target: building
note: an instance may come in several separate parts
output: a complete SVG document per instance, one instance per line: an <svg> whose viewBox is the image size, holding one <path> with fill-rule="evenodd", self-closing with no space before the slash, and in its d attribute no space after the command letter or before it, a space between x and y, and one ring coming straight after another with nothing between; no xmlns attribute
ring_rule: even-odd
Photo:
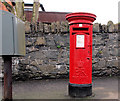
<svg viewBox="0 0 120 101"><path fill-rule="evenodd" d="M39 11L39 16L38 21L42 22L49 23L57 21L66 21L65 17L67 13L68 14L69 13L61 12L47 12ZM25 11L26 19L26 20L31 22L32 15L32 11Z"/></svg>
<svg viewBox="0 0 120 101"><path fill-rule="evenodd" d="M39 11L39 16L38 21L42 22L49 23L57 21L66 21L65 16L67 16L65 15L69 13L65 12L46 12L42 4L40 4L40 7L42 11ZM32 14L32 12L33 4L25 4L24 9L25 14L26 18L26 20L31 22Z"/></svg>

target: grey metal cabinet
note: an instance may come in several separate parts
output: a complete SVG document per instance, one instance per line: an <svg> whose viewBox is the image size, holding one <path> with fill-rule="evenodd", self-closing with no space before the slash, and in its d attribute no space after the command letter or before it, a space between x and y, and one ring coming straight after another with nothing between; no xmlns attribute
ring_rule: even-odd
<svg viewBox="0 0 120 101"><path fill-rule="evenodd" d="M19 19L14 15L11 13L4 11L0 10L0 56L5 55L20 56L24 56L25 54L25 26L23 21Z"/></svg>

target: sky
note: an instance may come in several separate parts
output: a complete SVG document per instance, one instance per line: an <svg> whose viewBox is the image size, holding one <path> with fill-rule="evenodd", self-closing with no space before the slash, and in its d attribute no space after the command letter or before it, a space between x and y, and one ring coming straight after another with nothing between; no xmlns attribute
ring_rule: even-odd
<svg viewBox="0 0 120 101"><path fill-rule="evenodd" d="M114 22L112 23L116 23L114 24L118 23L118 3L120 0L40 0L40 3L43 4L44 7L46 11L61 12L86 12L95 14L97 17L95 22L94 23L108 24L106 23L110 20ZM33 0L24 0L25 3L33 3Z"/></svg>

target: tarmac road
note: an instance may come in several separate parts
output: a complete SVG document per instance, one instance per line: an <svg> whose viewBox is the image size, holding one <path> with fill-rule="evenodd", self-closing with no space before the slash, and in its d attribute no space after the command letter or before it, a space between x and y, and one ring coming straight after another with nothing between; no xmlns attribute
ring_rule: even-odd
<svg viewBox="0 0 120 101"><path fill-rule="evenodd" d="M16 99L74 99L76 98L72 98L68 96L68 89L67 84L68 86L68 80L66 79L52 79L48 80L43 80L27 81L19 81L13 82L13 98ZM118 99L118 79L117 77L111 78L94 78L93 81L93 95L89 97L85 98L86 99ZM0 88L1 90L1 86ZM78 99L77 97L76 99Z"/></svg>

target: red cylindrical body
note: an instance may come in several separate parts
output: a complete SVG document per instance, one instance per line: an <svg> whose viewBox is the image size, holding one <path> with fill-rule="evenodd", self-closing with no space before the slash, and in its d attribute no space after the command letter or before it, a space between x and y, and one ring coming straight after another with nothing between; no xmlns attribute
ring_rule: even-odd
<svg viewBox="0 0 120 101"><path fill-rule="evenodd" d="M96 15L90 13L86 13L80 12L82 13L72 13L67 15L66 18L69 22L70 26L70 68L69 79L70 84L77 84L81 86L82 85L83 87L84 83L86 85L92 84L92 32L93 32L92 30L93 24L92 24L95 19L96 19Z"/></svg>

